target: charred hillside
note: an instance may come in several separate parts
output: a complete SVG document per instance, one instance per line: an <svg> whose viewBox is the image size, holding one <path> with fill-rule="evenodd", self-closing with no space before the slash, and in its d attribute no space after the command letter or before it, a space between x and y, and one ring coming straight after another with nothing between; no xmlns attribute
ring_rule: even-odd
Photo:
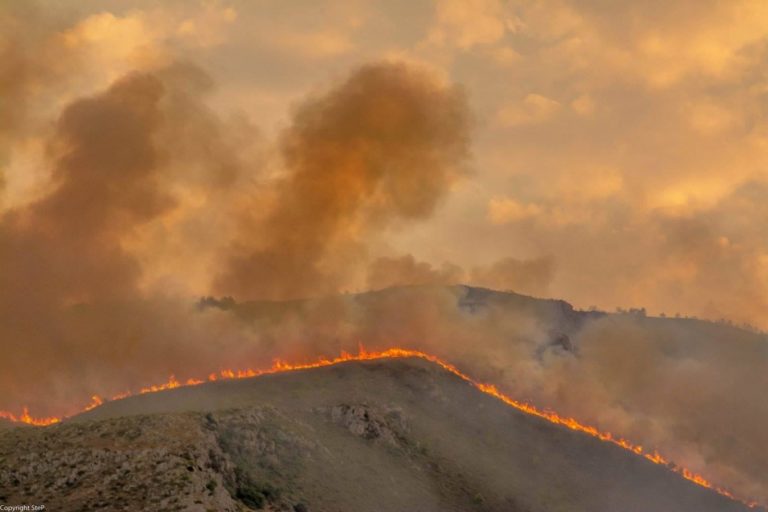
<svg viewBox="0 0 768 512"><path fill-rule="evenodd" d="M33 497L55 510L232 510L357 511L606 511L739 511L747 508L685 480L679 476L619 448L522 413L481 392L438 366L415 358L350 363L235 381L223 381L113 401L52 428L13 429L0 434L0 498L8 504L26 503Z"/></svg>

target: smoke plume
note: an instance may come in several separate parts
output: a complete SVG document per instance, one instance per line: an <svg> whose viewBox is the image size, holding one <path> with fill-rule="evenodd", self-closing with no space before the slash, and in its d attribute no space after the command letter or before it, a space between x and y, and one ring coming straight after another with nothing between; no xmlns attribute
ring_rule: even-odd
<svg viewBox="0 0 768 512"><path fill-rule="evenodd" d="M508 257L495 262L490 265L473 268L470 277L470 283L495 289L512 290L516 292L542 296L546 294L554 272L554 260L550 257L546 257L528 260L524 260Z"/></svg>
<svg viewBox="0 0 768 512"><path fill-rule="evenodd" d="M135 298L140 271L139 263L122 249L121 241L123 237L171 207L174 201L156 185L160 157L152 142L161 118L158 106L164 86L149 74L134 74L120 80L102 94L74 102L65 109L58 120L52 147L56 155L52 175L52 190L47 196L21 209L6 212L0 222L0 335L10 345L9 356L4 361L3 388L12 390L11 396L27 395L30 389L23 374L31 369L51 374L38 377L38 392L47 390L45 384L65 377L58 373L74 371L66 365L90 360L92 354L105 355L105 348L123 341L118 337L120 322L113 322L113 316L98 319L98 323L108 325L103 339L91 339L86 333L96 326L79 325L76 318L89 315L72 309L92 304L117 303ZM118 354L124 347L113 347Z"/></svg>
<svg viewBox="0 0 768 512"><path fill-rule="evenodd" d="M360 254L370 236L400 220L428 217L458 175L467 152L465 104L461 94L420 70L397 64L370 65L354 72L349 80L330 93L305 103L280 143L287 174L266 193L277 199L256 232L267 245L257 245L248 259L259 264L243 266L240 252L229 257L222 240L243 216L237 207L253 202L242 179L248 155L242 124L223 121L203 104L213 82L195 66L176 63L162 68L129 73L101 92L71 101L59 114L48 141L49 184L39 199L4 211L0 223L0 334L8 349L0 382L7 392L5 408L17 410L25 404L42 414L54 410L59 397L115 394L174 374L191 376L209 372L212 359L219 366L234 366L238 360L263 361L297 349L290 343L278 345L272 334L245 330L232 316L213 308L197 312L189 295L178 297L158 284L183 278L184 265L223 253L227 263L221 282L238 283L233 291L276 297L332 291L346 276L343 262L330 250ZM240 231L237 244L246 245L255 232ZM41 373L30 387L25 375L30 367Z"/></svg>
<svg viewBox="0 0 768 512"><path fill-rule="evenodd" d="M166 229L179 232L163 239L185 245L186 258L196 260L189 224L221 232L227 224L210 215L198 220L187 199L206 191L206 201L197 207L212 207L228 203L223 197L238 185L239 159L230 149L241 142L239 136L223 137L226 125L203 104L203 98L212 85L210 79L193 65L177 63L159 68L137 70L119 78L104 90L66 101L52 120L41 123L41 92L54 87L66 67L68 77L85 58L63 37L67 27L54 27L48 19L39 19L33 7L16 4L2 7L0 47L0 88L3 104L0 165L6 167L5 147L32 136L45 142L44 170L29 169L48 178L35 199L0 210L0 338L6 355L0 363L0 385L4 398L0 408L18 412L25 404L38 414L75 412L73 397L110 396L181 371L202 371L201 363L219 348L209 339L221 335L230 345L232 357L239 357L250 348L241 342L248 335L216 311L197 313L189 296L178 298L168 291L152 292L146 285L147 270L171 252L156 241Z"/></svg>
<svg viewBox="0 0 768 512"><path fill-rule="evenodd" d="M296 112L291 126L282 137L281 149L287 173L277 186L274 208L264 221L244 231L233 246L234 252L216 282L216 290L241 297L280 299L311 296L335 291L344 281L344 269L359 253L362 244L376 232L398 221L423 219L431 214L459 173L467 152L467 115L465 101L460 91L442 84L426 72L403 64L384 63L363 66L337 87L324 95L307 101Z"/></svg>
<svg viewBox="0 0 768 512"><path fill-rule="evenodd" d="M436 267L427 262L417 261L411 254L398 257L382 257L375 260L369 265L367 273L367 283L368 289L375 290L393 286L449 284L455 284L463 281L464 273L462 269L456 265L444 262L441 266Z"/></svg>

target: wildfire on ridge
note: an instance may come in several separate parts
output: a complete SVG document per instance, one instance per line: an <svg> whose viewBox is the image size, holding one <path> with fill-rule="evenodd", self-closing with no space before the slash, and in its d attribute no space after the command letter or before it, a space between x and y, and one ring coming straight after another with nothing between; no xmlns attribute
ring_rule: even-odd
<svg viewBox="0 0 768 512"><path fill-rule="evenodd" d="M27 407L24 407L20 416L6 411L0 411L0 419L5 419L17 423L22 423L35 426L48 426L60 422L62 418L58 417L34 417L30 415Z"/></svg>
<svg viewBox="0 0 768 512"><path fill-rule="evenodd" d="M650 452L642 446L608 432L603 432L592 426L584 424L573 418L559 415L556 412L513 399L499 390L495 385L476 381L453 365L435 356L421 351L401 348L391 348L386 350L370 352L360 346L359 353L353 354L342 351L340 355L331 359L323 357L311 363L290 363L277 359L269 369L223 370L209 374L206 379L191 379L181 382L173 375L164 383L141 388L137 393L127 391L114 396L108 401L119 400L137 394L147 394L187 386L193 386L212 381L248 378L263 375L324 367L346 362L398 358L419 358L436 364L482 392L489 395L518 410L618 446L634 453L656 464L661 465L698 485L714 491L721 495L740 502L751 508L761 508L768 510L755 501L738 497L728 490L717 486L702 476L674 463L654 450ZM25 406L21 415L0 410L0 418L36 426L48 426L62 421L62 417L46 417L38 418L30 415L28 410ZM89 411L104 403L104 399L95 394L82 411Z"/></svg>

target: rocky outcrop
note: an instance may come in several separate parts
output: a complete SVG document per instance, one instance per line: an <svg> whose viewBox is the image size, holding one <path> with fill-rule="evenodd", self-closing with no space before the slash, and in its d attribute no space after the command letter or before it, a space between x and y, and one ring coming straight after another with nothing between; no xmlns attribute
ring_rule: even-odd
<svg viewBox="0 0 768 512"><path fill-rule="evenodd" d="M394 447L401 446L407 429L407 425L401 411L396 408L389 408L382 410L363 404L342 404L327 408L319 408L318 412L328 414L332 422L342 426L355 435L370 440L380 440Z"/></svg>

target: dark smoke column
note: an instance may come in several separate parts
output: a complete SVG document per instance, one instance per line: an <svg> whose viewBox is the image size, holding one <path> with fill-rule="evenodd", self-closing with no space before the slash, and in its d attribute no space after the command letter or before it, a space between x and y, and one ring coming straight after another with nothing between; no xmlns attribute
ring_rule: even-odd
<svg viewBox="0 0 768 512"><path fill-rule="evenodd" d="M281 148L287 175L277 186L275 207L258 227L242 232L227 257L225 269L215 281L216 291L244 298L288 299L335 292L343 281L346 264L338 260L338 247L361 246L379 231L396 220L427 219L459 173L468 153L467 107L464 97L458 89L445 85L424 70L397 63L379 63L358 68L344 83L322 96L308 100L296 113L291 126L283 135Z"/></svg>

